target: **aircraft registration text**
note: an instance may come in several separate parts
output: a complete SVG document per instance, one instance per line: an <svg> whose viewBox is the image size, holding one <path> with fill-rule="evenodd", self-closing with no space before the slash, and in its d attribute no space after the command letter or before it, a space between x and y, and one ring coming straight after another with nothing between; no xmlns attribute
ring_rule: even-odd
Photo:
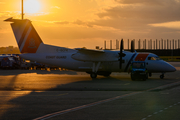
<svg viewBox="0 0 180 120"><path fill-rule="evenodd" d="M66 59L68 57L66 56L46 56L46 59Z"/></svg>
<svg viewBox="0 0 180 120"><path fill-rule="evenodd" d="M57 48L56 51L59 52L68 52L68 49L62 48Z"/></svg>

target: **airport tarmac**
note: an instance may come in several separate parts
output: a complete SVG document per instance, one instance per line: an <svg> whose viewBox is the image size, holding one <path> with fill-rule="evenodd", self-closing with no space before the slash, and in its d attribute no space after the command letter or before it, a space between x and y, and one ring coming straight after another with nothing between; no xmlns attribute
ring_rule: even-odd
<svg viewBox="0 0 180 120"><path fill-rule="evenodd" d="M179 97L180 89L180 62L173 62L172 64L177 68L176 72L165 74L165 79L160 79L158 74L153 74L153 76L146 81L132 81L129 74L125 73L114 73L108 78L100 76L93 81L88 74L82 72L66 71L56 71L34 70L0 70L0 119L3 120L42 120L109 120L157 120L161 119L166 120L172 119L175 120L179 120L180 116L179 112L180 108L180 95Z"/></svg>

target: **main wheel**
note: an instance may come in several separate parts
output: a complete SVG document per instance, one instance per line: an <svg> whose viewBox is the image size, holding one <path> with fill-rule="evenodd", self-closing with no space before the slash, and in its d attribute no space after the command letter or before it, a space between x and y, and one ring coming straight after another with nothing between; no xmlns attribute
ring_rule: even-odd
<svg viewBox="0 0 180 120"><path fill-rule="evenodd" d="M92 79L93 79L97 77L97 74L95 73L91 73L90 76Z"/></svg>

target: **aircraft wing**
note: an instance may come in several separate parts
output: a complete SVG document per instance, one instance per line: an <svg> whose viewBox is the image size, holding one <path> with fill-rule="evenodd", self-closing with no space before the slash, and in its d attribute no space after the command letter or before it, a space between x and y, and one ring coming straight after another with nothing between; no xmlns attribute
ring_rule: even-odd
<svg viewBox="0 0 180 120"><path fill-rule="evenodd" d="M75 49L79 51L77 52L86 53L92 53L96 54L101 53L105 53L104 50L97 50L87 49L81 48L77 48Z"/></svg>
<svg viewBox="0 0 180 120"><path fill-rule="evenodd" d="M79 61L90 62L113 62L118 61L118 55L117 53L112 51L96 50L86 49L80 48L76 48L77 52L77 53L74 54L70 57L72 58Z"/></svg>

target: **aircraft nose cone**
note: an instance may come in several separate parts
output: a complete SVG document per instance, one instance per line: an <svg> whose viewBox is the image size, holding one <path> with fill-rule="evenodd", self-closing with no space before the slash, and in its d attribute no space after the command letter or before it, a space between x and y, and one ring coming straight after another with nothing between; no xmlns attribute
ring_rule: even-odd
<svg viewBox="0 0 180 120"><path fill-rule="evenodd" d="M176 71L176 68L170 64L168 62L166 66L168 66L166 68L168 72L172 72Z"/></svg>
<svg viewBox="0 0 180 120"><path fill-rule="evenodd" d="M171 65L168 69L171 71L169 72L173 72L177 70L176 69L175 67Z"/></svg>

